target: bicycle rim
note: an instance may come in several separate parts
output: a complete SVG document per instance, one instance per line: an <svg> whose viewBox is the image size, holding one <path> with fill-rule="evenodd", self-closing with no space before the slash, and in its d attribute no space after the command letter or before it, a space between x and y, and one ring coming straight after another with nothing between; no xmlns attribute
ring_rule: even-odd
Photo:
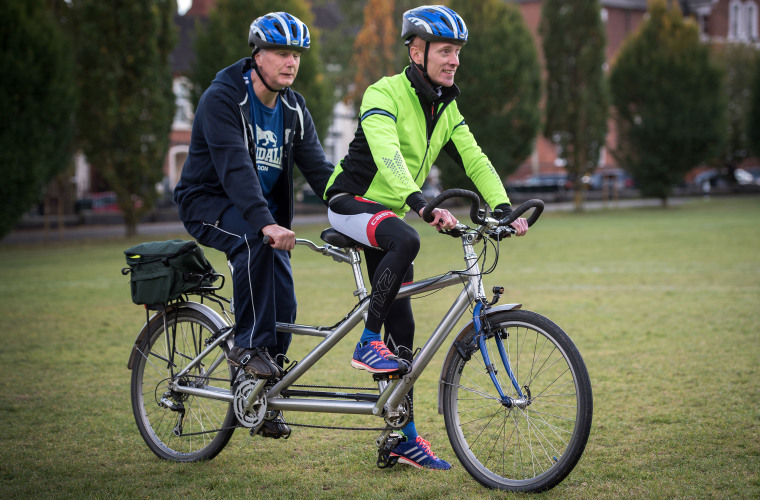
<svg viewBox="0 0 760 500"><path fill-rule="evenodd" d="M510 364L521 391L529 402L524 408L503 403L489 375L480 352L472 346L468 360L458 352L444 378L444 417L449 438L457 457L473 478L489 488L535 492L550 489L563 480L575 466L583 453L590 431L593 407L590 381L584 362L573 343L559 327L543 316L527 311L509 311L492 314L489 321L494 332L501 337ZM519 398L500 357L493 335L486 343L499 382L504 392L511 398Z"/></svg>
<svg viewBox="0 0 760 500"><path fill-rule="evenodd" d="M172 373L178 373L206 347L205 342L214 332L214 323L199 312L188 308L167 313L167 329L170 333L168 343L163 322L159 321L140 346L140 353L133 368L131 390L133 411L139 431L149 448L159 457L170 460L188 462L213 458L222 450L233 434L236 421L232 405L228 402L176 393L169 389L170 375L168 360L172 358L174 365ZM184 379L182 384L230 389L231 370L226 361L228 348L224 342L202 360L199 366L192 369Z"/></svg>

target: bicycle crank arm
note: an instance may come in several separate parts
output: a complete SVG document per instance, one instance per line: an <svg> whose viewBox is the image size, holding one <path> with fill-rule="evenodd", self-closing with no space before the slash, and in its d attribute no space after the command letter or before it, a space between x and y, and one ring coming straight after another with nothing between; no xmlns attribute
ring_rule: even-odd
<svg viewBox="0 0 760 500"><path fill-rule="evenodd" d="M250 393L246 398L245 401L244 412L250 412L253 406L259 399L259 395L267 382L267 379L258 379Z"/></svg>

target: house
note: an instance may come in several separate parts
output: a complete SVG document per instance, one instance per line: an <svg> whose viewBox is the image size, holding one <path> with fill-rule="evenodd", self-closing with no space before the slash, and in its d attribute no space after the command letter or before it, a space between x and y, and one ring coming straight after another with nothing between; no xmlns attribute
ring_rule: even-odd
<svg viewBox="0 0 760 500"><path fill-rule="evenodd" d="M707 43L747 43L760 47L758 36L758 0L669 0L679 4L685 16L692 16L697 20L703 41ZM606 28L607 47L606 52L607 63L613 61L626 38L634 33L647 14L647 0L601 0L601 16ZM539 135L533 154L511 177L512 180L523 179L531 176L563 172L563 162L558 156L557 146L553 142ZM507 0L518 4L527 26L533 34L540 54L541 41L539 31L541 8L541 0ZM611 171L619 166L608 150L616 146L617 140L614 124L610 119L606 147L601 151L598 168L600 172Z"/></svg>
<svg viewBox="0 0 760 500"><path fill-rule="evenodd" d="M184 15L178 13L174 18L179 30L179 40L171 56L171 61L174 78L173 84L177 107L171 133L169 150L164 165L165 178L161 188L168 195L178 182L189 148L194 107L190 100L190 81L187 77L191 69L194 56L193 48L196 23L204 21L215 4L215 0L192 0L192 5ZM339 99L333 110L333 119L325 137L320 138L328 160L334 164L338 162L348 150L348 145L353 138L356 125L353 109ZM340 15L337 4L330 4L314 9L315 25L322 29L332 29L336 20ZM243 38L240 43L246 43Z"/></svg>
<svg viewBox="0 0 760 500"><path fill-rule="evenodd" d="M188 75L193 61L193 46L196 22L203 22L215 4L215 0L192 0L191 6L184 15L177 14L174 19L179 29L179 40L171 56L174 79L173 83L177 106L171 133L169 149L164 163L163 200L167 201L179 178L189 147L193 113L194 109L190 99ZM679 3L685 15L694 16L699 25L703 41L713 43L747 43L760 47L758 35L759 13L758 0L670 0ZM601 0L601 16L606 26L607 44L606 55L607 61L612 61L626 38L633 34L647 14L647 0ZM351 108L339 101L334 109L333 120L327 135L321 139L329 160L335 163L344 155L357 125ZM556 145L551 140L538 136L533 154L513 175L511 180L527 178L532 175L560 173L564 172L562 160L558 157ZM538 31L542 0L504 0L517 4L540 49L541 43ZM618 166L608 149L616 146L614 125L611 120L606 146L600 154L599 171L612 170ZM91 190L89 170L82 158L77 163L77 193L80 198L87 196ZM315 25L329 29L330 22L340 15L336 3L315 10Z"/></svg>

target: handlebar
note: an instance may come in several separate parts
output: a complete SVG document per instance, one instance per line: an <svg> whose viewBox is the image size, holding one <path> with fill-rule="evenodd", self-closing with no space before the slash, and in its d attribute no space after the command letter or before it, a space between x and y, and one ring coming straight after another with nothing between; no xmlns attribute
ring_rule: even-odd
<svg viewBox="0 0 760 500"><path fill-rule="evenodd" d="M454 197L469 198L471 203L470 210L470 217L473 223L481 225L486 223L485 214L480 211L480 199L478 195L470 190L458 189L450 189L442 192L427 205L423 211L422 216L423 220L428 223L433 221L432 210L436 208L444 201ZM530 209L535 209L527 220L529 228L538 220L544 209L544 204L542 200L536 199L532 199L526 201L514 209L508 218L499 221L499 226L506 226L512 223L518 218Z"/></svg>

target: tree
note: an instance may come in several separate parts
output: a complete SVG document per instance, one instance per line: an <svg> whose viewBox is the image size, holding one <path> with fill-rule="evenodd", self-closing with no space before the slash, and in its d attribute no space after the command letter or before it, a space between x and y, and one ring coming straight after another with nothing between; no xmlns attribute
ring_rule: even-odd
<svg viewBox="0 0 760 500"><path fill-rule="evenodd" d="M0 101L0 172L2 179L0 186L0 238L10 232L22 216L33 204L41 199L43 187L69 165L71 159L73 131L72 121L76 103L76 94L74 82L72 48L54 13L57 0L26 0L22 2L0 2L0 30L3 34L0 43L0 65L3 69L3 76L0 80L0 91L3 97Z"/></svg>
<svg viewBox="0 0 760 500"><path fill-rule="evenodd" d="M606 138L609 98L608 87L604 71L606 39L598 0L545 0L542 5L540 32L542 37L547 76L546 118L543 135L557 144L569 176L574 181L575 195L575 209L579 211L583 209L584 189L583 177L593 172L598 165L600 150Z"/></svg>
<svg viewBox="0 0 760 500"><path fill-rule="evenodd" d="M461 51L459 68L456 75L456 83L462 93L457 99L458 106L479 145L488 156L500 176L504 177L513 172L531 154L540 125L539 103L541 94L540 69L536 48L532 37L517 7L498 0L487 0L479 2L452 0L449 5L463 18L469 30L469 40ZM463 171L444 153L438 159L442 183L448 187L474 187Z"/></svg>
<svg viewBox="0 0 760 500"><path fill-rule="evenodd" d="M721 86L722 76L720 70L711 62L708 47L700 42L698 26L691 20L684 20L677 4L668 10L664 0L651 0L649 7L649 17L634 36L625 42L611 73L610 81L619 139L618 147L613 153L620 163L632 173L643 195L660 198L665 207L674 186L682 181L686 172L717 153L716 148L720 147L725 126L723 118L725 107Z"/></svg>
<svg viewBox="0 0 760 500"><path fill-rule="evenodd" d="M312 0L313 9L317 12L323 12L325 16L330 17L331 26L327 29L320 30L320 36L321 56L326 68L326 73L330 81L330 85L335 91L336 96L345 96L349 94L355 75L355 68L350 64L354 54L353 42L362 23L364 7L367 1L349 0Z"/></svg>
<svg viewBox="0 0 760 500"><path fill-rule="evenodd" d="M175 108L169 55L176 38L173 16L176 11L175 0L120 0L109 2L97 0L74 0L78 39L78 77L83 98L77 116L79 143L93 169L102 175L116 195L118 205L124 217L127 235L135 235L138 219L152 207L157 196L156 185L162 178L164 158L168 147L169 135Z"/></svg>
<svg viewBox="0 0 760 500"><path fill-rule="evenodd" d="M364 92L369 86L385 76L390 76L397 73L408 64L408 52L400 38L402 22L402 16L404 12L419 4L407 0L367 0L363 10L362 25L353 42L353 52L350 66L353 72L353 81L344 99L354 102L354 106L358 112Z"/></svg>
<svg viewBox="0 0 760 500"><path fill-rule="evenodd" d="M711 163L728 169L728 179L734 179L733 173L740 163L751 154L749 132L751 103L755 74L755 68L758 63L758 50L749 45L741 44L721 44L713 46L713 56L717 66L722 69L724 76L725 97L727 104L726 123L727 127L726 138L720 156Z"/></svg>
<svg viewBox="0 0 760 500"><path fill-rule="evenodd" d="M754 73L753 82L750 88L752 95L750 104L748 110L749 119L748 124L748 140L750 151L756 156L760 157L760 58L755 60L754 69Z"/></svg>
<svg viewBox="0 0 760 500"><path fill-rule="evenodd" d="M197 25L197 36L194 44L195 58L190 78L193 85L192 91L195 104L219 71L242 58L251 56L252 48L248 47L248 32L251 22L256 18L269 12L284 11L294 15L309 27L311 44L310 49L302 55L298 75L292 88L305 96L309 110L314 120L318 135L323 138L329 125L334 99L328 82L324 75L320 57L319 32L314 26L313 17L306 0L266 0L258 1L254 4L249 0L218 0L215 9L211 11L206 25Z"/></svg>
<svg viewBox="0 0 760 500"><path fill-rule="evenodd" d="M395 53L399 52L396 48L400 45L398 37L398 23L394 22L394 0L369 0L364 9L363 24L354 41L354 54L352 60L352 66L355 70L353 87L347 97L358 106L367 87L383 77L392 75L397 72Z"/></svg>

